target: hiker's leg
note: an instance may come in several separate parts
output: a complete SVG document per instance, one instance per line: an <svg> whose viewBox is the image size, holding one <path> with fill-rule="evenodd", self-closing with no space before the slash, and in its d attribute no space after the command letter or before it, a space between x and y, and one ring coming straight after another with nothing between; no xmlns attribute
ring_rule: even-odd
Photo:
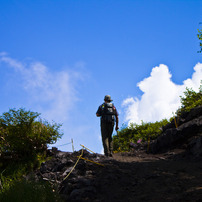
<svg viewBox="0 0 202 202"><path fill-rule="evenodd" d="M108 127L108 137L109 151L109 155L111 156L113 152L113 147L112 136L114 125L115 124L110 124Z"/></svg>

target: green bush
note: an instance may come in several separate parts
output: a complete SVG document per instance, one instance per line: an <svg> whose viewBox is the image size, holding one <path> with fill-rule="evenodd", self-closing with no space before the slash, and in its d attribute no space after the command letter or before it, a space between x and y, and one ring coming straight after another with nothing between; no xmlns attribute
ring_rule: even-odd
<svg viewBox="0 0 202 202"><path fill-rule="evenodd" d="M28 182L23 180L23 176L40 166L41 161L44 161L46 157L47 144L52 144L56 142L63 135L60 131L61 124L52 123L51 125L48 121L40 119L40 114L36 112L27 111L23 108L17 109L10 109L8 112L4 113L0 117L0 201L59 201L56 192L53 191L50 185L46 183L32 182Z"/></svg>
<svg viewBox="0 0 202 202"><path fill-rule="evenodd" d="M8 156L15 158L36 158L39 153L43 153L47 148L47 144L52 144L56 142L58 138L62 138L62 133L59 132L59 128L61 127L61 124L57 124L55 123L51 124L46 121L41 119L39 113L35 112L27 111L23 108L17 109L19 110L11 109L0 117L0 149L1 157Z"/></svg>
<svg viewBox="0 0 202 202"><path fill-rule="evenodd" d="M182 104L181 108L178 110L179 112L182 111L189 111L193 108L197 106L198 106L202 105L202 85L200 85L199 91L198 93L196 92L192 89L186 88L186 91L184 92L184 96L180 96L181 100L181 104Z"/></svg>
<svg viewBox="0 0 202 202"><path fill-rule="evenodd" d="M10 189L5 189L4 192L0 193L0 201L3 202L28 202L57 202L62 201L58 194L57 193L48 182L31 182L24 180L19 180L21 181L16 181L8 188Z"/></svg>
<svg viewBox="0 0 202 202"><path fill-rule="evenodd" d="M155 139L160 135L162 130L161 131L162 126L167 124L168 122L166 119L162 120L163 121L152 123L144 123L142 120L142 123L140 125L136 124L130 124L130 126L122 128L118 133L118 135L114 135L113 138L113 150L116 152L130 151L130 143L134 143L137 144L137 141L141 139L142 142L146 142L146 141Z"/></svg>
<svg viewBox="0 0 202 202"><path fill-rule="evenodd" d="M202 29L198 29L198 33L197 36L200 42L199 47L200 45L200 51L197 52L201 53L202 51Z"/></svg>

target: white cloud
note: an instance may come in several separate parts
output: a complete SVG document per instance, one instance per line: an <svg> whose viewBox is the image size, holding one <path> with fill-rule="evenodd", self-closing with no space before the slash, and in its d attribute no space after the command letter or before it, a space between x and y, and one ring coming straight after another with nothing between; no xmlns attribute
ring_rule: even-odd
<svg viewBox="0 0 202 202"><path fill-rule="evenodd" d="M145 122L150 122L159 121L165 118L170 118L175 111L180 107L180 94L181 96L187 87L192 88L196 91L198 90L200 85L200 81L202 78L202 64L198 63L194 68L194 72L191 78L184 81L182 85L178 85L174 83L171 79L172 76L167 66L163 64L153 68L151 73L149 77L138 83L137 85L143 93L143 94L139 100L137 97L131 97L124 100L122 104L125 108L125 121L131 122L140 124L142 119Z"/></svg>
<svg viewBox="0 0 202 202"><path fill-rule="evenodd" d="M77 99L77 93L75 87L76 83L75 81L82 79L82 75L78 72L62 71L51 71L48 67L43 64L39 62L33 62L30 64L20 62L12 58L7 56L7 54L3 53L0 56L0 61L3 62L13 68L18 74L21 78L23 87L26 91L28 95L31 102L32 106L36 106L36 107L46 118L57 121L63 121L68 117L68 113L71 109L74 103Z"/></svg>
<svg viewBox="0 0 202 202"><path fill-rule="evenodd" d="M188 79L183 82L184 86L191 88L196 91L197 91L200 85L200 83L202 79L202 65L201 63L197 63L199 64L196 64L194 68L194 72L191 79Z"/></svg>

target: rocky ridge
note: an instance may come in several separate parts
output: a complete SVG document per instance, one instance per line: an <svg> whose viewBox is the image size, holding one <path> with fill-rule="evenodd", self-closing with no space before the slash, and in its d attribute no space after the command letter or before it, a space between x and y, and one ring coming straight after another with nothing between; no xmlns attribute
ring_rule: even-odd
<svg viewBox="0 0 202 202"><path fill-rule="evenodd" d="M142 201L200 201L202 198L202 186L201 188L202 177L202 107L193 108L189 113L184 113L176 119L178 125L177 129L174 121L164 127L161 135L154 141L150 145L150 153L146 152L147 145L143 145L130 152L114 154L112 158L107 158L100 154L93 154L85 150L73 152L63 152L53 148L47 152L51 159L41 164L40 170L27 176L27 179L31 179L49 181L60 194L63 201ZM77 160L81 154L84 159Z"/></svg>

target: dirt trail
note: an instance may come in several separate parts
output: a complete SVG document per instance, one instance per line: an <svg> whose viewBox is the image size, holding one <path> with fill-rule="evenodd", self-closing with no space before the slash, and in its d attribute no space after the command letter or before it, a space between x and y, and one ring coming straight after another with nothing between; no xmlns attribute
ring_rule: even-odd
<svg viewBox="0 0 202 202"><path fill-rule="evenodd" d="M156 201L202 201L202 159L194 159L190 156L185 155L182 150L176 150L163 154L157 155L147 154L143 151L135 154L127 153L114 154L113 159L106 159L102 161L105 167L101 168L95 167L95 186L97 190L96 195L92 201L106 201L104 202L113 201Z"/></svg>

